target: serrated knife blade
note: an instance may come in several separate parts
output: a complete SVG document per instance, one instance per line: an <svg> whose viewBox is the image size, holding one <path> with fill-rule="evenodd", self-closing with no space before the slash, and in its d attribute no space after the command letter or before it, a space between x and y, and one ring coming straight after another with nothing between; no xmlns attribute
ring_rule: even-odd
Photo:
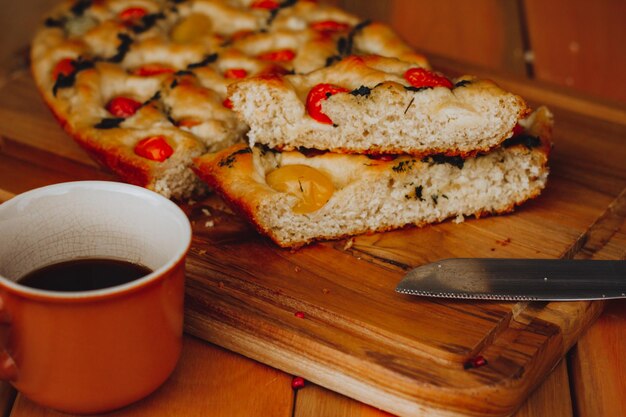
<svg viewBox="0 0 626 417"><path fill-rule="evenodd" d="M452 258L424 265L409 271L396 287L398 293L434 297L493 300L532 301L570 301L626 298L626 261L596 260L466 258L465 258Z"/></svg>

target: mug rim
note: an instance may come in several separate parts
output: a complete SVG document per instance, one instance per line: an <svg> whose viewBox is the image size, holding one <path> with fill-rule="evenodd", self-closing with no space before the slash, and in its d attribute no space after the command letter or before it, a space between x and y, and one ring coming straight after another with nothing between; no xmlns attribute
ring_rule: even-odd
<svg viewBox="0 0 626 417"><path fill-rule="evenodd" d="M183 235L180 239L187 244L180 245L176 252L172 254L164 264L150 273L138 279L122 284L95 290L79 291L55 291L38 289L21 285L10 279L0 274L0 283L5 287L21 295L50 300L87 300L112 296L127 293L159 279L162 276L166 274L183 260L188 252L191 245L192 233L191 225L187 216L180 207L170 200L155 192L142 187L130 184L112 181L73 181L54 184L33 189L17 195L4 203L0 204L0 213L8 208L21 203L25 199L47 194L51 192L64 190L70 193L72 189L102 190L130 194L145 201L152 200L164 205L169 208L169 212L182 227Z"/></svg>

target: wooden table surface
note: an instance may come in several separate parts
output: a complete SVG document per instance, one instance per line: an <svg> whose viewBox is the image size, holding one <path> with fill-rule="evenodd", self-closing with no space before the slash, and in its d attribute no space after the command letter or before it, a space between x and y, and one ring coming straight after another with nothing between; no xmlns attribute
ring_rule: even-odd
<svg viewBox="0 0 626 417"><path fill-rule="evenodd" d="M119 417L181 415L224 416L383 416L388 414L310 383L295 392L291 386L293 376L190 336L185 336L183 354L176 370L169 380L151 396L133 405L108 415ZM604 313L517 412L516 417L538 416L565 417L626 416L626 299L607 303ZM557 116L557 133L576 135L582 129L591 129L598 125L614 133L613 142L606 145L616 147L623 154L626 147L626 106L608 104L584 97L570 95L536 83L506 78L471 68L472 73L489 76L505 87L524 96L533 104L548 104ZM71 157L51 158L47 155L0 137L0 203L21 192L44 185L66 181L95 179L108 180L116 178L89 161L82 163ZM597 224L597 233L590 234L578 256L599 259L626 259L626 178L623 170L619 173L607 173L606 182L602 187L621 190ZM15 417L60 416L64 414L39 407L5 384L0 386L0 404L4 414ZM454 64L434 59L436 66L447 67ZM6 117L0 124L12 123ZM11 75L0 84L11 80Z"/></svg>

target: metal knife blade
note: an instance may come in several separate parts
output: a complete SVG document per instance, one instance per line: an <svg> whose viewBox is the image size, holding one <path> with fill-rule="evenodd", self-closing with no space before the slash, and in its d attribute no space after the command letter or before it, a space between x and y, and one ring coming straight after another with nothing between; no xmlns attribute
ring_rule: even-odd
<svg viewBox="0 0 626 417"><path fill-rule="evenodd" d="M609 299L626 297L626 261L534 259L452 258L421 266L409 271L396 287L396 291L405 294L435 297L470 299L527 301L569 301Z"/></svg>

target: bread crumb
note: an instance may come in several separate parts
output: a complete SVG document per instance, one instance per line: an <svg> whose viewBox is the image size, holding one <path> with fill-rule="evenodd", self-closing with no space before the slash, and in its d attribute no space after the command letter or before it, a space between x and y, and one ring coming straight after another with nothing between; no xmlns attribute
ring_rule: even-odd
<svg viewBox="0 0 626 417"><path fill-rule="evenodd" d="M330 290L326 288L323 288L322 291L325 295L326 294L330 293Z"/></svg>
<svg viewBox="0 0 626 417"><path fill-rule="evenodd" d="M205 227L209 228L214 227L215 224L213 220L209 220L207 221L206 221L204 225L205 225Z"/></svg>
<svg viewBox="0 0 626 417"><path fill-rule="evenodd" d="M347 250L351 248L353 248L352 247L354 243L354 238L351 238L347 240L343 248L343 250Z"/></svg>
<svg viewBox="0 0 626 417"><path fill-rule="evenodd" d="M203 214L207 216L211 216L211 212L206 208L202 208L202 210L201 210Z"/></svg>
<svg viewBox="0 0 626 417"><path fill-rule="evenodd" d="M202 249L203 250L199 250L198 254L202 256L206 254L207 252L206 250Z"/></svg>
<svg viewBox="0 0 626 417"><path fill-rule="evenodd" d="M294 270L297 274L298 273L301 271L301 268L298 266L295 266Z"/></svg>
<svg viewBox="0 0 626 417"><path fill-rule="evenodd" d="M189 199L188 201L188 205L190 205L190 206L195 204L198 203L194 200L193 199Z"/></svg>

